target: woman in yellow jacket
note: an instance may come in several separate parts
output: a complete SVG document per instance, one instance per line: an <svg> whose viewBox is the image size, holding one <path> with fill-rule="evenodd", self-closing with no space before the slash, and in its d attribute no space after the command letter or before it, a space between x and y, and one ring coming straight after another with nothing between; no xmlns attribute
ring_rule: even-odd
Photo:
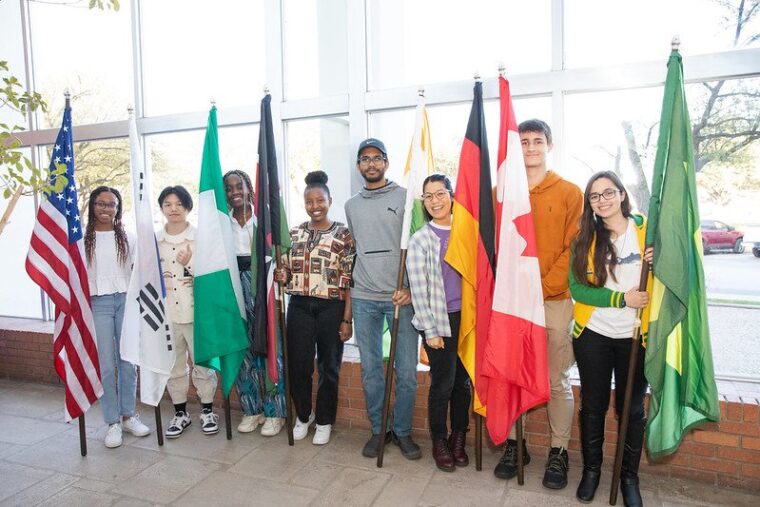
<svg viewBox="0 0 760 507"><path fill-rule="evenodd" d="M638 309L643 309L641 323L643 343L648 325L648 292L638 290L642 261L652 262L652 249L644 249L646 222L644 216L631 213L630 198L618 176L605 170L592 176L585 189L585 205L577 238L573 245L569 281L571 295L576 302L574 310L573 346L581 381L581 441L584 466L583 475L577 490L577 498L583 502L591 502L599 483L603 455L604 423L610 399L611 378L614 371L616 389L621 393L627 383L629 358ZM638 471L646 422L644 403L647 383L644 376L644 352L642 347L638 357L621 476L621 490L625 506L642 505L638 482ZM622 411L623 396L615 396L618 419Z"/></svg>

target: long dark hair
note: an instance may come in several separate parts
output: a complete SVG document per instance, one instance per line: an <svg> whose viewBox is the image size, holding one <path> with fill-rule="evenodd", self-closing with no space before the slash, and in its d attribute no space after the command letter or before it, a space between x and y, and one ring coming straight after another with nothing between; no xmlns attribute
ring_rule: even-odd
<svg viewBox="0 0 760 507"><path fill-rule="evenodd" d="M454 192L452 184L450 180L446 175L439 173L435 173L428 176L424 179L422 187L424 193L424 189L428 183L437 182L441 182L449 193L452 201L454 196ZM425 217L428 221L432 220L432 217L427 210L427 209L423 204L423 212ZM453 201L452 203L452 211L453 209Z"/></svg>
<svg viewBox="0 0 760 507"><path fill-rule="evenodd" d="M117 257L118 262L123 265L127 262L129 251L129 246L127 236L122 223L122 197L120 193L117 189L106 186L99 186L90 193L88 204L88 216L86 229L84 239L86 256L88 264L91 264L94 255L96 243L95 225L96 221L95 212L95 200L101 193L108 192L112 193L116 197L117 203L113 226L114 228Z"/></svg>
<svg viewBox="0 0 760 507"><path fill-rule="evenodd" d="M631 208L629 196L621 180L613 171L600 171L591 177L585 189L584 196L584 207L580 222L580 229L577 237L573 245L573 255L572 272L578 282L588 286L603 287L607 280L608 269L612 276L613 280L617 281L613 273L619 261L610 237L610 231L606 228L602 219L597 217L591 207L589 200L592 184L602 178L609 179L620 192L625 196L621 204L621 211L624 217L629 218L631 214ZM594 245L593 272L597 283L590 282L587 277L588 255L593 241Z"/></svg>

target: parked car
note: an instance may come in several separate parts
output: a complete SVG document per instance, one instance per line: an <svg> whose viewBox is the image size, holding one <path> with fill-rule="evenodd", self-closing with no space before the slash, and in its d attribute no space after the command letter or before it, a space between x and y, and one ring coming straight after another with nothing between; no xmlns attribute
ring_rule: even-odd
<svg viewBox="0 0 760 507"><path fill-rule="evenodd" d="M743 243L744 233L725 223L717 220L707 219L701 220L701 230L703 249L705 253L720 249L730 250L736 253L743 253L745 248Z"/></svg>
<svg viewBox="0 0 760 507"><path fill-rule="evenodd" d="M760 242L755 242L752 249L752 252L754 256L760 258Z"/></svg>

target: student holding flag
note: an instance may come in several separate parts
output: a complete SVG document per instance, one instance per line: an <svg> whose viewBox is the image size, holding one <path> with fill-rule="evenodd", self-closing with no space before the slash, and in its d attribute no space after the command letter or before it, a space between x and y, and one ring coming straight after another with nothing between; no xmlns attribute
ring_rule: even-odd
<svg viewBox="0 0 760 507"><path fill-rule="evenodd" d="M252 343L245 354L245 358L235 381L239 394L244 416L237 429L242 433L254 432L261 423L261 435L266 436L275 436L282 430L286 411L286 401L283 381L275 385L268 381L267 368L267 357L254 353ZM244 171L232 170L223 175L224 185L233 233L247 322L249 341L253 341L254 317L254 302L255 296L252 292L251 249L256 219L253 215L253 188L249 177ZM278 346L276 361L279 378L284 378L282 352Z"/></svg>
<svg viewBox="0 0 760 507"><path fill-rule="evenodd" d="M433 445L433 457L438 468L443 471L452 472L458 466L466 466L470 463L465 450L465 437L468 430L471 398L471 384L468 374L457 353L460 319L462 286L461 275L445 262L444 258L451 230L453 195L453 188L449 178L441 174L432 174L424 180L422 198L426 215L430 221L413 235L408 245L407 269L415 314L412 323L423 335L425 350L429 359L431 378L428 400L428 417ZM447 428L447 415L450 410L451 434Z"/></svg>
<svg viewBox="0 0 760 507"><path fill-rule="evenodd" d="M413 313L410 291L405 288L397 290L396 283L400 260L400 248L405 211L406 189L384 177L389 165L384 142L371 137L359 144L356 167L364 180L364 188L346 202L345 209L348 225L356 243L357 252L351 294L356 337L361 359L363 387L372 434L361 452L365 457L377 458L380 450L381 439L392 440L399 446L404 457L411 460L421 458L421 450L411 437L413 411L417 385L416 370L418 355L418 335L411 322ZM391 327L396 305L399 305L399 323L395 363L396 395L393 413L393 432L382 426L385 379L383 368L382 336L384 321Z"/></svg>
<svg viewBox="0 0 760 507"><path fill-rule="evenodd" d="M190 193L181 185L164 187L158 198L159 205L167 221L165 225L156 235L162 269L162 273L167 292L168 311L173 337L175 361L167 384L167 388L175 408L175 415L170 421L165 433L168 438L176 438L182 435L186 427L191 424L191 419L186 407L190 373L187 361L194 358L193 319L193 254L195 250L195 227L186 219L194 206ZM195 364L192 370L192 380L202 403L201 422L201 429L204 434L211 435L219 432L218 417L213 411L213 399L217 386L217 377L213 370Z"/></svg>
<svg viewBox="0 0 760 507"><path fill-rule="evenodd" d="M88 203L88 218L84 238L87 269L103 388L101 403L104 422L109 425L105 437L105 446L111 449L122 445L122 429L136 436L147 436L151 430L141 422L136 411L136 396L137 374L135 365L122 359L120 352L121 333L127 292L130 280L134 255L130 240L122 224L122 197L117 189L101 185L91 192Z"/></svg>
<svg viewBox="0 0 760 507"><path fill-rule="evenodd" d="M287 284L286 292L290 295L287 318L291 392L297 416L293 431L294 440L301 440L306 437L310 425L316 421L316 429L312 443L316 445L328 444L337 412L339 376L343 353L343 343L353 335L351 304L349 290L355 254L353 239L346 225L331 220L328 215L332 200L327 182L329 177L322 171L312 171L305 176L304 205L310 220L291 229L290 234L292 247L288 255L284 256L282 268L275 271L275 281ZM315 412L312 411L312 382L316 349L319 378Z"/></svg>
<svg viewBox="0 0 760 507"><path fill-rule="evenodd" d="M618 176L609 170L592 175L584 194L585 207L581 220L579 233L573 245L569 283L572 296L576 301L574 311L573 346L581 383L581 441L584 469L576 495L581 502L592 502L599 483L603 456L605 416L610 402L611 378L614 372L616 389L616 415L620 418L623 406L622 392L627 383L633 331L636 326L637 310L643 309L640 322L642 337L646 337L649 321L649 293L638 288L643 260L651 263L654 250L644 247L646 221L642 215L632 213L630 198ZM634 378L630 413L622 463L621 488L626 507L642 505L637 474L641 456L646 420L644 405L647 383L644 374L644 351L640 349Z"/></svg>

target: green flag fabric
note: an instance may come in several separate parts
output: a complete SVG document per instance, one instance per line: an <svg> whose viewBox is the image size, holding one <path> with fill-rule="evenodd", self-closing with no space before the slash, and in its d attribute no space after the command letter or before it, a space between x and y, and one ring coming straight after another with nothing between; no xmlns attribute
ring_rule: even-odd
<svg viewBox="0 0 760 507"><path fill-rule="evenodd" d="M645 373L651 387L647 441L649 455L655 458L676 452L686 431L705 421L719 421L719 408L707 318L701 237L691 127L685 95L681 55L674 49L669 60L652 187L646 245L654 245L653 282L650 312L650 323L646 350Z"/></svg>
<svg viewBox="0 0 760 507"><path fill-rule="evenodd" d="M212 107L209 116L202 158L200 183L199 216L196 238L194 289L194 351L196 364L214 369L220 372L225 395L229 395L249 345L246 328L242 288L240 281L236 257L233 247L233 232L227 206L219 154L216 107Z"/></svg>

